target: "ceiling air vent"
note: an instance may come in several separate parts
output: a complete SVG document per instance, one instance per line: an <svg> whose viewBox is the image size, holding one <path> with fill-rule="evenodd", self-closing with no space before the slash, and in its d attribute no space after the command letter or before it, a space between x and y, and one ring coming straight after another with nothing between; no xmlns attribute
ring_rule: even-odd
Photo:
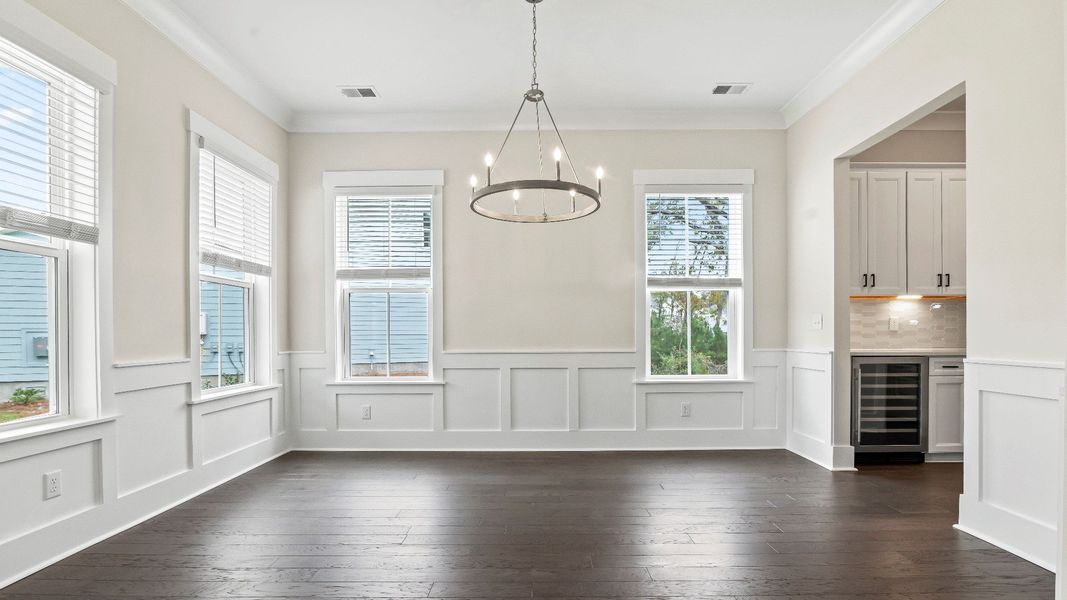
<svg viewBox="0 0 1067 600"><path fill-rule="evenodd" d="M713 95L735 95L744 93L753 84L747 83L723 83L719 84L716 84L712 91Z"/></svg>
<svg viewBox="0 0 1067 600"><path fill-rule="evenodd" d="M379 96L375 88L371 86L343 86L339 88L342 95L349 98L377 98Z"/></svg>

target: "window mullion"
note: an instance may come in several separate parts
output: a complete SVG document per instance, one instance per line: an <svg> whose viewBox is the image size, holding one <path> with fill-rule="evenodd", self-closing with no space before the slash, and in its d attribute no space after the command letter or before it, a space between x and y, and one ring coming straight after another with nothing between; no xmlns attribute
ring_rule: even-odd
<svg viewBox="0 0 1067 600"><path fill-rule="evenodd" d="M218 312L217 326L218 330L216 335L217 339L217 350L216 354L217 366L217 388L222 388L224 380L223 373L223 363L222 359L223 349L223 315L222 288L221 284L216 283L217 308Z"/></svg>
<svg viewBox="0 0 1067 600"><path fill-rule="evenodd" d="M392 348L391 343L391 334L392 330L391 315L391 293L386 293L386 312L385 316L386 324L386 375L387 377L391 376L391 352Z"/></svg>
<svg viewBox="0 0 1067 600"><path fill-rule="evenodd" d="M688 375L693 375L692 360L692 297L693 293L692 290L687 290L686 295L686 321L687 343L687 363Z"/></svg>

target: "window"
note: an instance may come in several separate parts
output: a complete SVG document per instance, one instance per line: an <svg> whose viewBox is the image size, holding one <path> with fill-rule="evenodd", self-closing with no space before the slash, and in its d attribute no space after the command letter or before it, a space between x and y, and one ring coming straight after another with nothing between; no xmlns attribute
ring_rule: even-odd
<svg viewBox="0 0 1067 600"><path fill-rule="evenodd" d="M271 274L271 220L272 186L262 178L205 148L200 148L198 180L199 206L199 329L201 389L208 390L255 382L254 355L254 298L256 289L266 287Z"/></svg>
<svg viewBox="0 0 1067 600"><path fill-rule="evenodd" d="M648 376L667 376L738 377L739 373L741 331L737 324L744 284L743 252L743 217L744 193L719 193L711 189L697 193L680 189L645 193L647 321Z"/></svg>
<svg viewBox="0 0 1067 600"><path fill-rule="evenodd" d="M432 240L432 190L393 189L367 193L340 194L336 198L336 254L335 259L337 286L341 296L343 331L343 378L387 377L428 377L431 372L431 310L433 249Z"/></svg>
<svg viewBox="0 0 1067 600"><path fill-rule="evenodd" d="M95 314L95 294L71 294L70 289L84 279L92 279L98 235L99 94L98 89L0 37L0 428L67 413L70 409L69 352L70 302L78 302L76 314ZM87 271L87 278L68 278L68 267Z"/></svg>

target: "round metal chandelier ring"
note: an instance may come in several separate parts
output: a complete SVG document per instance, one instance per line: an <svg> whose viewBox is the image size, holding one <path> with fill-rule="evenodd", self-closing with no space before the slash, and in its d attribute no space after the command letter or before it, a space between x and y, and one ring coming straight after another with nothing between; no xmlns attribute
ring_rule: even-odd
<svg viewBox="0 0 1067 600"><path fill-rule="evenodd" d="M577 219L595 213L601 206L601 195L597 190L577 183L560 180L537 180L523 180L507 181L486 186L472 192L470 207L475 213L495 220L524 223L541 223L562 222ZM582 209L564 213L535 215L531 214L516 214L493 210L481 204L480 200L497 194L521 190L546 190L548 189L569 192L573 191L577 195L583 196L592 200L592 204Z"/></svg>

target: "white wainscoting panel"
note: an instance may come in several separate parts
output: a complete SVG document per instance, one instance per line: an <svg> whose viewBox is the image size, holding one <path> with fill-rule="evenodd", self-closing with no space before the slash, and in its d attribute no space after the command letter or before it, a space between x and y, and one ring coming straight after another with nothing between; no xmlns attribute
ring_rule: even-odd
<svg viewBox="0 0 1067 600"><path fill-rule="evenodd" d="M298 379L297 388L299 392L297 402L298 408L297 412L301 430L322 430L335 429L334 423L328 422L328 417L331 413L328 406L321 402L314 400L322 398L322 394L328 375L327 369L323 366L312 368L301 366L291 369ZM309 402L304 400L313 400Z"/></svg>
<svg viewBox="0 0 1067 600"><path fill-rule="evenodd" d="M688 429L707 430L743 430L743 393L739 391L673 391L671 392L651 392L646 395L646 426L648 430L684 430ZM684 402L688 404L691 412L689 417L683 417L681 413Z"/></svg>
<svg viewBox="0 0 1067 600"><path fill-rule="evenodd" d="M786 356L787 449L829 469L841 468L834 464L834 449L832 441L832 427L834 415L832 364L832 352L787 351Z"/></svg>
<svg viewBox="0 0 1067 600"><path fill-rule="evenodd" d="M987 360L967 360L965 387L964 453L965 488L960 500L959 528L999 546L1050 570L1055 568L1058 543L1058 522L1063 433L1061 412L1064 371L1062 365L1039 365Z"/></svg>
<svg viewBox="0 0 1067 600"><path fill-rule="evenodd" d="M636 370L627 368L578 368L578 394L579 402L578 429L585 431L632 431L636 429L636 399L635 386Z"/></svg>
<svg viewBox="0 0 1067 600"><path fill-rule="evenodd" d="M269 397L204 413L200 417L202 421L203 449L203 459L206 464L270 439L272 434L272 399Z"/></svg>
<svg viewBox="0 0 1067 600"><path fill-rule="evenodd" d="M0 463L0 478L3 500L0 504L6 517L0 520L0 544L91 509L102 502L102 485L100 479L100 465L101 453L100 440L92 440L55 448L46 452L30 455ZM48 500L44 499L43 474L56 470L61 470L62 495Z"/></svg>
<svg viewBox="0 0 1067 600"><path fill-rule="evenodd" d="M516 368L511 370L511 429L515 431L564 431L568 429L569 420L568 399L569 374L567 369L527 368Z"/></svg>
<svg viewBox="0 0 1067 600"><path fill-rule="evenodd" d="M336 396L338 430L343 431L373 430L380 431L434 431L434 394L430 392L421 393L391 392L368 392L366 393L344 393ZM362 419L363 407L370 407L370 419Z"/></svg>
<svg viewBox="0 0 1067 600"><path fill-rule="evenodd" d="M190 388L188 382L117 394L117 406L121 416L116 423L117 433L118 484L120 497L180 474L192 468L191 414L188 406Z"/></svg>
<svg viewBox="0 0 1067 600"><path fill-rule="evenodd" d="M441 381L372 383L334 381L326 353L291 354L289 391L295 415L296 448L341 450L386 449L452 450L781 448L785 446L785 351L754 351L753 380L708 382L640 381L640 359L634 352L550 352L536 353L446 352L441 355ZM693 416L680 418L680 401L692 402ZM372 419L362 420L362 405L371 405Z"/></svg>
<svg viewBox="0 0 1067 600"><path fill-rule="evenodd" d="M501 427L501 378L500 369L455 368L444 370L445 385L444 392L444 429L450 431L499 431Z"/></svg>
<svg viewBox="0 0 1067 600"><path fill-rule="evenodd" d="M781 425L781 421L784 417L780 410L781 406L780 398L784 393L784 369L777 365L755 365L754 372L753 425L753 429L768 430L777 430Z"/></svg>

